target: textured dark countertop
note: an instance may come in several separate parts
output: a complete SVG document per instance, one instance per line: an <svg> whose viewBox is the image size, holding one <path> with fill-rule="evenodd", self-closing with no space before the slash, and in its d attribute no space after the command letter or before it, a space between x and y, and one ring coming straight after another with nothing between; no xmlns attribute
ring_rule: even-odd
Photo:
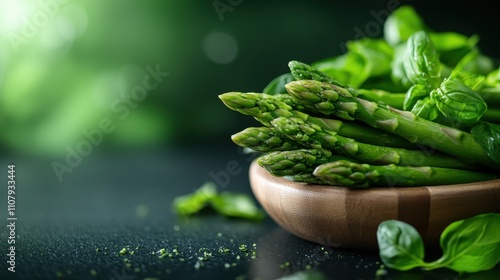
<svg viewBox="0 0 500 280"><path fill-rule="evenodd" d="M7 164L16 163L16 253L15 274L8 271L8 241L6 188L2 191L0 205L0 221L5 224L0 232L0 279L114 279L118 280L161 279L276 279L300 272L320 274L328 279L499 279L500 267L484 272L462 276L445 269L425 272L420 270L405 272L386 269L384 275L378 275L382 264L376 252L324 247L295 237L281 228L268 217L261 222L225 218L207 210L188 219L175 216L170 207L174 197L191 192L205 182L216 179L223 190L234 192L245 192L251 195L247 172L251 159L234 148L207 151L167 150L115 155L90 155L70 173L64 174L62 183L57 180L51 165L54 160L21 158L15 157L2 159L0 167L7 170Z"/></svg>

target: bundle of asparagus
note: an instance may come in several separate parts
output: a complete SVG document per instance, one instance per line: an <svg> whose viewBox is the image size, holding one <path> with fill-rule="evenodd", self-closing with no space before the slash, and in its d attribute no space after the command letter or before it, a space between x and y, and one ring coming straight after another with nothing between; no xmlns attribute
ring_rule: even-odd
<svg viewBox="0 0 500 280"><path fill-rule="evenodd" d="M260 154L256 162L275 176L283 176L298 182L364 188L375 186L389 186L400 187L465 183L495 179L500 167L500 126L496 111L500 111L500 69L484 68L484 60L492 61L470 45L460 47L461 54L454 60L450 58L453 52L436 43L443 34L430 32L423 25L410 33L402 21L409 20L407 9L403 19L397 18L402 11L396 11L388 18L385 30L392 30L386 39L368 39L351 42L351 48L345 55L309 65L298 61L289 61L289 72L273 80L262 92L229 92L218 96L228 108L254 118L261 126L249 127L233 135L232 139L236 144ZM359 55L364 54L365 64L360 67L363 80L354 74L347 75L347 66L338 61L349 61L349 56ZM380 70L373 65L385 56L387 68ZM406 92L390 91L396 88ZM398 40L394 40L394 34L398 34Z"/></svg>

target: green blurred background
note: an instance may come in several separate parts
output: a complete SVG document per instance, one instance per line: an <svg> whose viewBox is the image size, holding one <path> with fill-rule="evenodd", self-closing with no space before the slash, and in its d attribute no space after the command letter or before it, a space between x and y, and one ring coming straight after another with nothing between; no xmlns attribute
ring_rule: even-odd
<svg viewBox="0 0 500 280"><path fill-rule="evenodd" d="M4 154L47 156L64 156L69 149L75 149L85 140L94 141L93 151L190 147L211 148L232 145L230 135L256 122L226 108L216 96L226 91L260 91L275 77L287 71L287 61L298 60L308 63L344 52L343 43L361 36L382 37L382 29L365 30L369 23L386 17L390 9L407 4L413 5L430 27L440 31L454 31L469 35L480 35L479 47L488 55L500 57L496 41L498 34L496 19L489 14L495 11L488 4L475 1L469 5L460 5L450 1L433 2L429 1L251 1L244 0L198 1L155 1L11 0L1 0L0 6L0 150ZM151 76L151 69L162 72L157 77Z"/></svg>

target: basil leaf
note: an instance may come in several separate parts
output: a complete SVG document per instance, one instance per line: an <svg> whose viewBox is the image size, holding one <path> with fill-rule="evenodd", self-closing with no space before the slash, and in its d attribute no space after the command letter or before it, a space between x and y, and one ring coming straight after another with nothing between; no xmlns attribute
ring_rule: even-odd
<svg viewBox="0 0 500 280"><path fill-rule="evenodd" d="M432 121L436 120L438 117L442 116L435 104L430 98L431 97L425 97L425 98L418 100L411 110L412 113L419 117Z"/></svg>
<svg viewBox="0 0 500 280"><path fill-rule="evenodd" d="M443 256L435 262L429 264L427 269L439 266L444 266L459 272L476 272L490 269L496 266L500 261L500 214L496 213L489 213L480 215L454 222L445 228L440 239L440 245L443 251Z"/></svg>
<svg viewBox="0 0 500 280"><path fill-rule="evenodd" d="M430 84L431 89L438 87L441 81L441 65L438 54L427 32L423 31L417 31L408 38L405 50L403 56L403 63L404 69L409 80L414 84Z"/></svg>
<svg viewBox="0 0 500 280"><path fill-rule="evenodd" d="M288 83L294 80L294 79L291 73L285 73L275 78L264 88L263 93L270 94L270 95L287 93L285 86Z"/></svg>
<svg viewBox="0 0 500 280"><path fill-rule="evenodd" d="M411 86L406 93L403 105L403 110L407 111L414 107L417 102L418 101L428 96L431 89L430 88L429 84L416 84L412 86Z"/></svg>
<svg viewBox="0 0 500 280"><path fill-rule="evenodd" d="M347 45L349 52L357 53L359 55L364 58L365 64L365 68L366 76L360 84L370 77L383 76L389 74L391 71L391 61L392 61L394 52L392 48L385 40L377 39L364 38L356 41L350 41Z"/></svg>
<svg viewBox="0 0 500 280"><path fill-rule="evenodd" d="M379 249L379 254L384 264L391 268L393 268L404 271L412 269L424 265L424 247L423 242L417 230L412 226L404 222L396 220L388 220L381 223L380 224L377 230L377 237Z"/></svg>
<svg viewBox="0 0 500 280"><path fill-rule="evenodd" d="M172 204L175 211L179 214L185 216L194 214L198 212L204 208L217 194L217 187L215 183L211 182L207 182L193 192L192 193L176 197Z"/></svg>
<svg viewBox="0 0 500 280"><path fill-rule="evenodd" d="M482 84L485 79L485 76L469 72L463 72L457 71L459 72L453 72L449 79L459 80L461 83L475 91L480 88Z"/></svg>
<svg viewBox="0 0 500 280"><path fill-rule="evenodd" d="M400 86L406 89L410 88L412 85L412 83L408 78L405 71L403 61L403 57L405 52L406 46L405 42L395 47L394 48L394 54L392 64L391 75L391 81Z"/></svg>
<svg viewBox="0 0 500 280"><path fill-rule="evenodd" d="M355 41L349 41L347 44L348 52L342 55L314 62L311 66L345 84L355 87L360 87L368 79L372 77L378 77L390 74L391 70L391 63L393 55L393 51L386 41L380 39L365 38Z"/></svg>
<svg viewBox="0 0 500 280"><path fill-rule="evenodd" d="M481 121L475 125L471 128L471 133L474 139L483 149L490 158L494 161L500 164L500 125L482 121Z"/></svg>
<svg viewBox="0 0 500 280"><path fill-rule="evenodd" d="M441 85L430 93L430 96L432 100L436 105L440 112L450 121L458 126L462 125L470 127L479 121L488 108L486 103L477 92L466 86L458 80L454 79L447 79L441 83Z"/></svg>
<svg viewBox="0 0 500 280"><path fill-rule="evenodd" d="M412 34L418 31L428 29L421 18L412 6L405 6L400 7L392 12L387 18L384 24L384 38L391 46L395 46L401 43L406 41Z"/></svg>

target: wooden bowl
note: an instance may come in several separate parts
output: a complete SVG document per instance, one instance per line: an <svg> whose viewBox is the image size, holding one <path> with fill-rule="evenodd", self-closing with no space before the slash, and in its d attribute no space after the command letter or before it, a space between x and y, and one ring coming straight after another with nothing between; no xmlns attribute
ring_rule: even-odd
<svg viewBox="0 0 500 280"><path fill-rule="evenodd" d="M405 188L382 188L360 189L300 183L274 176L253 161L249 170L249 178L252 191L260 204L274 221L289 232L303 239L326 246L378 250L376 232L379 224L384 220L395 219L409 223L419 231L427 248L431 249L439 247L439 236L446 226L454 221L470 217L481 213L494 212L500 213L500 179L475 183Z"/></svg>

